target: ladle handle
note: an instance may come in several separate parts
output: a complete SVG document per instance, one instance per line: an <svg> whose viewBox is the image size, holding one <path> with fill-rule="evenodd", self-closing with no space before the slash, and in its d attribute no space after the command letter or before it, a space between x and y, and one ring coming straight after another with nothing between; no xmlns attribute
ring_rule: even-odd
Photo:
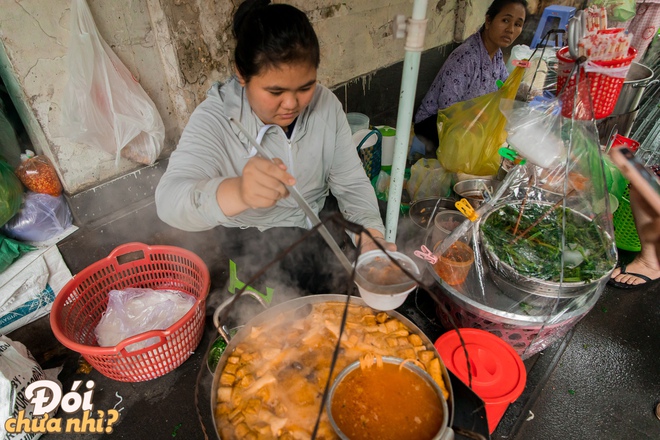
<svg viewBox="0 0 660 440"><path fill-rule="evenodd" d="M219 320L220 315L223 310L231 304L235 297L230 297L217 307L213 315L213 323L215 327L226 342L229 343L231 338L228 331L221 324ZM256 293L249 290L245 290L241 295L246 295L255 299L265 308L268 308L268 305L259 294Z"/></svg>

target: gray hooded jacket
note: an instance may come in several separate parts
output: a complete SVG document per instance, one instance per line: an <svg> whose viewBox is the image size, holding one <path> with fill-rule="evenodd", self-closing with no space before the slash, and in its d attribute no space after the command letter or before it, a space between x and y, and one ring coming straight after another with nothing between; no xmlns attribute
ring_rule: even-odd
<svg viewBox="0 0 660 440"><path fill-rule="evenodd" d="M292 197L280 200L273 207L261 209L249 209L233 217L225 216L216 200L216 190L223 179L239 176L249 158L256 154L256 150L227 118L236 118L260 141L262 146L274 157L280 158L297 181L296 187L317 214L322 209L329 190L337 198L341 212L347 220L384 232L374 191L363 169L352 140L350 129L344 112L336 96L327 88L317 84L312 101L299 116L290 140L278 125L265 126L253 112L242 88L237 79L233 78L224 85L214 84L207 93L207 98L193 112L176 149L171 155L167 170L156 188L156 203L158 216L169 225L187 231L199 231L211 229L219 225L230 227L256 227L263 230L273 227L292 227L311 228L311 223Z"/></svg>

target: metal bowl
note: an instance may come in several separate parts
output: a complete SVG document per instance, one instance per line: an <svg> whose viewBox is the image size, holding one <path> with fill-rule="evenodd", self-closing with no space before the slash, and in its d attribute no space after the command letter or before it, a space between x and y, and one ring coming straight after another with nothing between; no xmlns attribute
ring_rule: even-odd
<svg viewBox="0 0 660 440"><path fill-rule="evenodd" d="M484 202L484 189L488 190L492 196L496 191L501 182L501 181L493 179L468 179L456 183L453 188L454 192L461 198L466 198L475 210Z"/></svg>
<svg viewBox="0 0 660 440"><path fill-rule="evenodd" d="M455 206L455 200L451 198L440 198L434 197L415 200L410 206L409 214L411 219L414 224L423 229L427 229L431 225L436 214L443 210L457 210Z"/></svg>
<svg viewBox="0 0 660 440"><path fill-rule="evenodd" d="M615 266L615 261L611 269L599 278L588 282L566 282L562 283L544 280L521 274L508 264L499 258L485 236L481 227L479 231L482 246L490 269L493 282L506 294L522 300L530 295L534 295L551 298L572 298L584 295L598 288L601 282L609 278ZM495 208L485 215L481 221L482 226L491 214L498 211L504 204L498 204ZM571 208L567 208L586 222L592 221L589 217ZM553 206L552 203L534 201L534 204ZM513 203L519 205L521 200Z"/></svg>
<svg viewBox="0 0 660 440"><path fill-rule="evenodd" d="M439 400L442 407L443 419L440 425L439 431L434 435L433 440L450 440L454 438L454 434L453 429L449 426L448 411L447 403L439 386L428 373L415 364L408 362L401 366L416 374L432 387ZM340 383L352 372L360 368L360 361L355 361L343 369L334 381L329 391L327 400L326 409L331 425L337 435L343 440L351 440L341 430L333 416L332 411L332 405L335 393ZM382 356L382 362L390 364L400 365L405 361L396 357ZM396 405L402 403L393 401L391 405ZM365 405L368 405L368 401L365 401Z"/></svg>

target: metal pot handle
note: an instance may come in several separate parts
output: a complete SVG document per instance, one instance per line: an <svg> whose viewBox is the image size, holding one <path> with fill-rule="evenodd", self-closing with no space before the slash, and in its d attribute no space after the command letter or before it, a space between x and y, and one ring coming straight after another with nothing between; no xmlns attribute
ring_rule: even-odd
<svg viewBox="0 0 660 440"><path fill-rule="evenodd" d="M631 84L632 88L634 88L647 87L658 83L659 81L660 83L660 79L656 79L652 80L647 83L633 83Z"/></svg>
<svg viewBox="0 0 660 440"><path fill-rule="evenodd" d="M216 309L213 315L213 323L215 327L224 340L225 340L228 344L231 338L229 332L219 321L219 317L221 313L235 298L231 297L226 300L220 305ZM259 294L256 293L249 290L245 290L241 295L246 295L253 298L259 302L264 308L268 308L268 305Z"/></svg>
<svg viewBox="0 0 660 440"><path fill-rule="evenodd" d="M453 432L467 438L477 440L486 440L486 438L482 434L459 427L453 427Z"/></svg>

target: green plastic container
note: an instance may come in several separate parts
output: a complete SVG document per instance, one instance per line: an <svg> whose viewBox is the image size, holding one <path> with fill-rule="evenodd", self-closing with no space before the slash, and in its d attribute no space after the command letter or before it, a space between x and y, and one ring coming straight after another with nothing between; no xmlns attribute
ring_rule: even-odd
<svg viewBox="0 0 660 440"><path fill-rule="evenodd" d="M613 213L613 221L616 245L619 249L628 251L637 252L641 250L641 245L635 225L634 219L630 205L630 197L628 186L620 199L619 208Z"/></svg>

